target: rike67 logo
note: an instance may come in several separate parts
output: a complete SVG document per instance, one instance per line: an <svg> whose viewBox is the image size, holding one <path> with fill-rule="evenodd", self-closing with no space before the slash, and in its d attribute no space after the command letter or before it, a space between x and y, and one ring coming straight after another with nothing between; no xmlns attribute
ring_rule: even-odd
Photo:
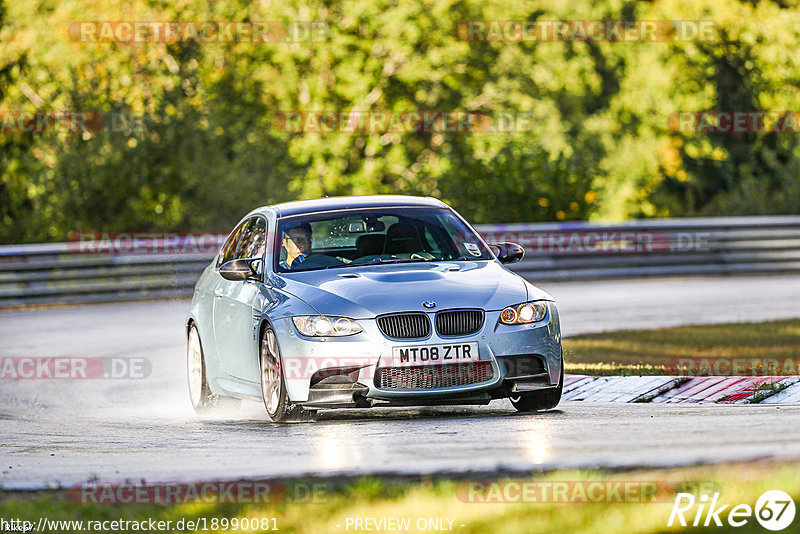
<svg viewBox="0 0 800 534"><path fill-rule="evenodd" d="M756 521L764 528L771 531L780 531L786 529L793 522L796 512L794 500L785 492L778 490L771 490L762 494L757 501L754 509L746 504L739 504L731 508L731 504L719 504L720 493L714 493L709 503L709 494L703 494L697 500L694 494L686 493L678 493L675 500L667 525L672 527L677 519L679 525L684 527L688 526L686 514L691 521L692 515L689 511L697 506L691 526L714 526L719 527L723 526L722 513L727 511L725 518L729 526L734 528L744 526L755 516Z"/></svg>

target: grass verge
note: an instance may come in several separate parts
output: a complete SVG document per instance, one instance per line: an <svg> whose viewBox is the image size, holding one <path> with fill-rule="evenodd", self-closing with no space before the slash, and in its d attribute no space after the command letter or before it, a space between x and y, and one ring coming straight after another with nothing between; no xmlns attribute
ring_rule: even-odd
<svg viewBox="0 0 800 534"><path fill-rule="evenodd" d="M410 527L392 532L434 532L432 528L418 529L417 522L429 518L439 519L453 532L466 534L479 533L653 533L677 531L677 521L672 529L667 524L677 491L698 495L719 492L719 503L731 504L720 517L723 521L734 504L754 506L759 496L767 490L785 490L797 503L800 498L800 462L757 462L665 469L644 469L620 472L585 470L558 471L511 478L480 476L477 480L537 482L539 490L527 494L539 499L566 482L568 489L559 494L558 502L517 502L522 493L508 490L517 486L484 485L482 492L469 491L471 480L446 478L422 480L371 478L310 481L320 487L315 498L300 502L286 499L275 505L202 502L166 505L146 504L102 505L76 503L65 490L29 492L0 491L0 518L26 520L37 524L40 517L56 520L171 520L205 520L209 528L212 518L274 518L278 531L302 533L366 532L352 527L354 518L408 518ZM744 533L765 531L752 516L746 525L734 530ZM695 506L683 514L690 526L699 508ZM659 487L658 491L640 491L646 484ZM251 532L259 530L228 528L228 532ZM43 530L47 532L73 532L68 528ZM499 502L504 494L512 497L513 502ZM592 496L601 496L601 502L591 502ZM208 528L207 532L221 532L226 530ZM730 531L726 522L719 531ZM621 488L619 495L612 492L613 487ZM592 493L591 487L604 489ZM505 488L498 493L490 488ZM472 499L492 502L468 502ZM701 527L695 531L709 531ZM370 532L390 531L374 529Z"/></svg>
<svg viewBox="0 0 800 534"><path fill-rule="evenodd" d="M800 374L797 364L800 360L800 319L758 323L743 323L622 331L565 338L563 342L566 370L571 373L599 375L650 375L667 374L668 362L681 358L705 358L713 365L714 360L725 358L729 360L754 360L754 371L749 364L744 366L748 374L766 374L758 363L774 360L779 362L780 374ZM795 360L790 370L785 367L786 358Z"/></svg>

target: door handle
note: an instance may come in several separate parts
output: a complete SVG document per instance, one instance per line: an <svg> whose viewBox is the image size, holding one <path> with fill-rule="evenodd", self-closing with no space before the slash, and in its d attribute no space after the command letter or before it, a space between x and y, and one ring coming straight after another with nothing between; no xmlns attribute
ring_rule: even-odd
<svg viewBox="0 0 800 534"><path fill-rule="evenodd" d="M219 289L215 289L214 294L215 298L220 298L224 295L223 294L222 290L218 288Z"/></svg>

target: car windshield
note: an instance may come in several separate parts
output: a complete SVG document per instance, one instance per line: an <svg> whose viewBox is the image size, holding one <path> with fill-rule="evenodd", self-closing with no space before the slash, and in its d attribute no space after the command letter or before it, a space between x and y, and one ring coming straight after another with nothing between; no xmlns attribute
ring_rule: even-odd
<svg viewBox="0 0 800 534"><path fill-rule="evenodd" d="M480 238L449 209L402 207L398 208L376 208L312 214L283 218L278 221L278 238L276 242L276 272L294 272L371 264L417 262L448 260L487 260L493 257Z"/></svg>

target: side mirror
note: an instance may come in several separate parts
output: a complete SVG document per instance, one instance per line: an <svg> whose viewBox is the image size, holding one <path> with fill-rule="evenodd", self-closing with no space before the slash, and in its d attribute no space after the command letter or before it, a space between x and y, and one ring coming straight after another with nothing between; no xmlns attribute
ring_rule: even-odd
<svg viewBox="0 0 800 534"><path fill-rule="evenodd" d="M234 281L242 281L250 279L256 280L259 279L259 275L253 265L254 259L237 259L228 262L220 266L219 271L220 275L227 280Z"/></svg>
<svg viewBox="0 0 800 534"><path fill-rule="evenodd" d="M524 257L524 251L523 247L516 243L508 242L502 242L500 243L494 243L489 245L499 261L504 264L516 263Z"/></svg>

